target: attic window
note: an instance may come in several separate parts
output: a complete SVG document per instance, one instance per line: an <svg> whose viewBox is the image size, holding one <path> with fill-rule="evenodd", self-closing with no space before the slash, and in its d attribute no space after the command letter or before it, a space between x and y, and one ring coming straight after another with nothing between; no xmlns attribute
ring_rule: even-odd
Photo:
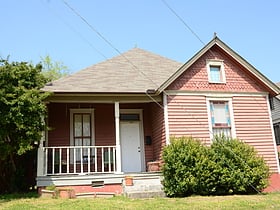
<svg viewBox="0 0 280 210"><path fill-rule="evenodd" d="M224 83L226 82L224 68L223 61L221 60L207 60L207 67L208 77L209 83Z"/></svg>

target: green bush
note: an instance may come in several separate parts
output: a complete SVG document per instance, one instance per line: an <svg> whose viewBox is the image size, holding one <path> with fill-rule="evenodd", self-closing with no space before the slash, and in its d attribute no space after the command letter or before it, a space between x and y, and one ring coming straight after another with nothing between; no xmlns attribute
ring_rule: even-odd
<svg viewBox="0 0 280 210"><path fill-rule="evenodd" d="M163 152L163 156L164 164L162 169L164 178L163 183L164 189L167 196L174 197L174 196L179 197L195 194L200 195L215 195L238 194L246 194L260 191L267 186L267 181L269 174L269 170L263 158L259 157L254 149L250 146L236 139L230 139L223 136L219 136L214 139L210 148L202 145L199 140L189 137L172 138L170 145L166 146Z"/></svg>
<svg viewBox="0 0 280 210"><path fill-rule="evenodd" d="M163 154L164 165L163 166L163 173L164 179L163 183L166 194L171 197L176 196L185 196L193 194L196 190L197 184L196 170L198 167L198 165L203 165L207 158L208 148L202 146L200 142L190 137L181 137L176 139L175 138L171 139L171 144L164 149Z"/></svg>
<svg viewBox="0 0 280 210"><path fill-rule="evenodd" d="M242 194L255 193L261 190L268 186L269 169L265 162L263 158L257 155L257 153L253 147L237 139L233 139L222 136L216 136L213 141L211 148L212 154L211 159L217 163L217 167L218 171L222 171L221 176L217 177L216 191L215 194Z"/></svg>

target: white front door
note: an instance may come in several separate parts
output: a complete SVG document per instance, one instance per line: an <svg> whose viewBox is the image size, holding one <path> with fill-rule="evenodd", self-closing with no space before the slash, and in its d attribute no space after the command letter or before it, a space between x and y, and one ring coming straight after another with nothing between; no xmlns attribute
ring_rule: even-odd
<svg viewBox="0 0 280 210"><path fill-rule="evenodd" d="M141 172L141 154L140 133L140 122L138 121L124 121L120 123L120 134L122 161L122 171L125 172Z"/></svg>

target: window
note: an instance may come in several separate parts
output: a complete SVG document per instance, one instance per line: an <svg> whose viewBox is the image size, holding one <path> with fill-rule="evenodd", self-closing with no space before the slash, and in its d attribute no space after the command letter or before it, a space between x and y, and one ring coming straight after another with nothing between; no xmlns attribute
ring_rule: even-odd
<svg viewBox="0 0 280 210"><path fill-rule="evenodd" d="M74 141L74 145L77 146L91 146L91 138L92 140L91 133L91 115L88 113L75 113L74 116L74 136L73 134Z"/></svg>
<svg viewBox="0 0 280 210"><path fill-rule="evenodd" d="M207 64L208 78L210 83L225 83L225 75L224 70L223 61L219 60L207 60Z"/></svg>
<svg viewBox="0 0 280 210"><path fill-rule="evenodd" d="M76 147L83 146L92 146L94 145L93 126L93 110L83 109L74 109L76 110L71 110L71 120L70 118L71 126L71 140L70 144L73 146L78 146ZM80 149L78 147L76 150L75 148L76 157L76 161L80 161L82 156L83 157L88 157L88 153L88 152L92 153L94 151L87 148ZM91 156L94 154L89 154Z"/></svg>
<svg viewBox="0 0 280 210"><path fill-rule="evenodd" d="M123 121L139 121L140 119L140 118L139 114L120 114L120 120Z"/></svg>
<svg viewBox="0 0 280 210"><path fill-rule="evenodd" d="M210 101L210 107L211 123L213 136L216 135L222 135L222 134L228 137L231 137L231 122L229 109L229 105L228 101Z"/></svg>
<svg viewBox="0 0 280 210"><path fill-rule="evenodd" d="M280 145L280 123L277 123L273 125L274 129L274 133L277 146L278 145Z"/></svg>
<svg viewBox="0 0 280 210"><path fill-rule="evenodd" d="M274 102L273 97L269 97L269 101L270 109L273 110L274 110Z"/></svg>

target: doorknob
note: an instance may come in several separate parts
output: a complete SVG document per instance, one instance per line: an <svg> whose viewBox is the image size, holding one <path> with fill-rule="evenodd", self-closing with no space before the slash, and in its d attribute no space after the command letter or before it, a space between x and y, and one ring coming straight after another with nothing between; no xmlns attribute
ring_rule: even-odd
<svg viewBox="0 0 280 210"><path fill-rule="evenodd" d="M138 152L140 152L140 147L138 147Z"/></svg>

